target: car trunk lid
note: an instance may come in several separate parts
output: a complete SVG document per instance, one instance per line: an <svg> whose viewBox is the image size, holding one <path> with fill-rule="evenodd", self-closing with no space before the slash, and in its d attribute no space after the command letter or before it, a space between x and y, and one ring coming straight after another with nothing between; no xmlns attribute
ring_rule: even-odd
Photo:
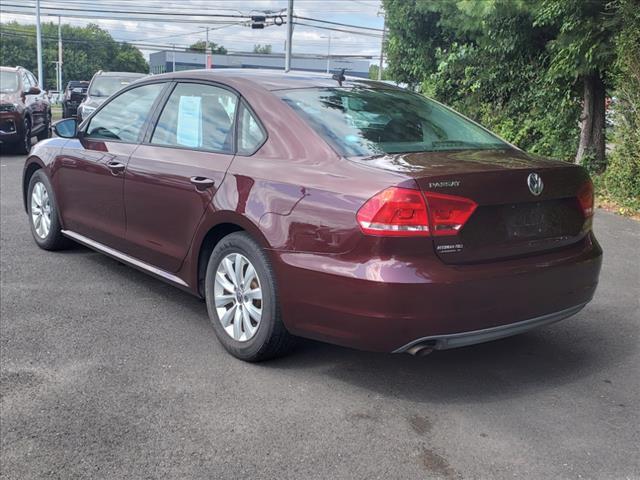
<svg viewBox="0 0 640 480"><path fill-rule="evenodd" d="M576 194L589 179L584 169L571 164L535 157L515 149L481 150L425 152L361 159L373 166L405 172L410 175L427 197L429 192L467 198L476 202L477 208L456 235L432 236L435 252L444 262L453 264L484 262L535 254L569 245L580 240L591 225L586 220ZM543 189L536 195L529 186L529 177L532 173L541 179Z"/></svg>

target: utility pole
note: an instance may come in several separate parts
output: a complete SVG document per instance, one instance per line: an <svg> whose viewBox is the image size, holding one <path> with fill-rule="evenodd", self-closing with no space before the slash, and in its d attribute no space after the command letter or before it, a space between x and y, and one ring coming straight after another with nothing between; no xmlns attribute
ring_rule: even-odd
<svg viewBox="0 0 640 480"><path fill-rule="evenodd" d="M383 31L381 43L381 49L379 63L378 77L377 80L380 81L382 80L383 63L384 53L384 47L386 36L386 16L385 14L383 26Z"/></svg>
<svg viewBox="0 0 640 480"><path fill-rule="evenodd" d="M330 71L330 65L331 45L331 31L329 31L328 39L328 43L327 62L326 73L328 74Z"/></svg>
<svg viewBox="0 0 640 480"><path fill-rule="evenodd" d="M41 89L44 89L43 62L42 64L42 40L40 18L40 0L36 0L36 25L37 47L37 57L38 79L39 85Z"/></svg>
<svg viewBox="0 0 640 480"><path fill-rule="evenodd" d="M172 72L175 72L175 44L173 44L172 49L173 47L172 56Z"/></svg>
<svg viewBox="0 0 640 480"><path fill-rule="evenodd" d="M289 72L291 67L292 44L293 26L293 0L289 0L288 4L287 19L287 36L285 58L285 72Z"/></svg>
<svg viewBox="0 0 640 480"><path fill-rule="evenodd" d="M205 54L205 69L209 69L209 57L210 53L209 36L209 27L206 27L206 33Z"/></svg>
<svg viewBox="0 0 640 480"><path fill-rule="evenodd" d="M58 92L61 92L62 84L62 47L61 24L61 18L62 17L58 16L58 60L57 83L57 88Z"/></svg>

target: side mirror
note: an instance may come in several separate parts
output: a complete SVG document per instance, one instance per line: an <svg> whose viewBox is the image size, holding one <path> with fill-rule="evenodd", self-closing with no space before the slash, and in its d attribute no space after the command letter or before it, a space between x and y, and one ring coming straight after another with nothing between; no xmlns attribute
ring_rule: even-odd
<svg viewBox="0 0 640 480"><path fill-rule="evenodd" d="M68 118L55 122L53 125L53 130L56 135L63 138L77 138L77 131L78 123L75 118Z"/></svg>
<svg viewBox="0 0 640 480"><path fill-rule="evenodd" d="M38 95L41 93L41 89L40 88L36 86L32 86L26 93L26 95Z"/></svg>

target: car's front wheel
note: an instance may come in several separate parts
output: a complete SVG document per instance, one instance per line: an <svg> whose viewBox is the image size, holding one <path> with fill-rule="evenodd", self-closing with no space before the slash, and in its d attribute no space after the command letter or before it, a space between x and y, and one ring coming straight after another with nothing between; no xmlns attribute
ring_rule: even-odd
<svg viewBox="0 0 640 480"><path fill-rule="evenodd" d="M30 179L28 191L27 204L28 211L32 235L38 246L46 250L58 250L67 247L70 242L61 234L61 226L59 220L57 206L52 187L47 177L41 170L37 170Z"/></svg>
<svg viewBox="0 0 640 480"><path fill-rule="evenodd" d="M246 232L236 232L225 237L215 246L208 263L205 282L205 293L208 312L218 339L231 354L244 361L260 361L281 356L289 352L294 343L294 338L286 329L282 321L278 304L275 278L269 259L259 245Z"/></svg>
<svg viewBox="0 0 640 480"><path fill-rule="evenodd" d="M31 127L31 123L29 119L25 118L23 122L23 134L17 145L17 152L21 154L29 154L31 147L31 140L32 134Z"/></svg>

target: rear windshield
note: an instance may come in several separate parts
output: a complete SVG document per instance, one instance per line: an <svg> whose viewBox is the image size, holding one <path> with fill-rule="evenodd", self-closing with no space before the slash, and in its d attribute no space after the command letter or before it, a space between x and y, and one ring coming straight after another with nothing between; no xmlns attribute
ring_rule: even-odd
<svg viewBox="0 0 640 480"><path fill-rule="evenodd" d="M290 90L275 92L296 111L322 136L345 156L360 156L427 151L509 148L507 144L484 129L451 110L420 95L404 90L355 88L322 88Z"/></svg>
<svg viewBox="0 0 640 480"><path fill-rule="evenodd" d="M4 92L13 92L18 90L18 77L16 72L6 71L0 71L0 90Z"/></svg>
<svg viewBox="0 0 640 480"><path fill-rule="evenodd" d="M137 79L137 77L126 77L104 76L96 77L91 84L88 94L91 96L100 97L105 97L109 96L128 85Z"/></svg>

